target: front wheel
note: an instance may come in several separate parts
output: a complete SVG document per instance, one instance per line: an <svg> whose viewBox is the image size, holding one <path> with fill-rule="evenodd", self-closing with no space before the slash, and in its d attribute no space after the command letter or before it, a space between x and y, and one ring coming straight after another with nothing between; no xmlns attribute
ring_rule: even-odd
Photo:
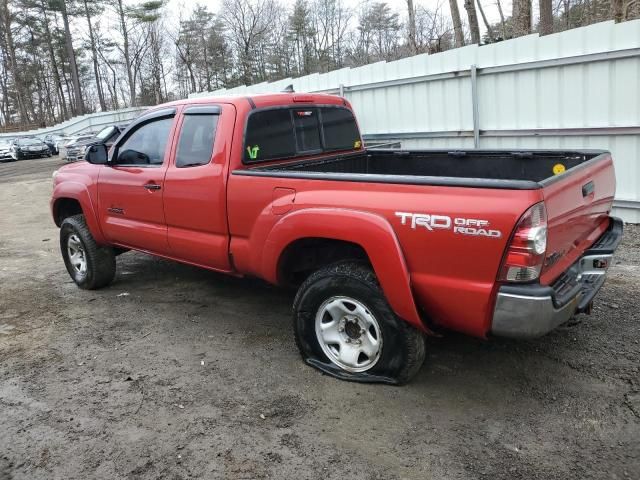
<svg viewBox="0 0 640 480"><path fill-rule="evenodd" d="M329 374L345 380L402 384L408 382L419 370L425 359L424 338L420 332L395 315L388 304L372 270L368 265L357 262L341 262L323 268L312 274L301 286L294 301L294 326L296 341L303 357L309 364Z"/></svg>
<svg viewBox="0 0 640 480"><path fill-rule="evenodd" d="M104 287L113 281L116 271L116 265L114 252L112 248L97 245L86 224L84 215L75 215L66 218L62 223L60 231L60 247L67 271L73 280L80 288L89 290Z"/></svg>

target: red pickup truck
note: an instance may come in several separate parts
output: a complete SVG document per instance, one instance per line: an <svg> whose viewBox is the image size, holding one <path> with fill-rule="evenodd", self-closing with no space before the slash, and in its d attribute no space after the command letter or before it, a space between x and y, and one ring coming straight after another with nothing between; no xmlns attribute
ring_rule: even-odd
<svg viewBox="0 0 640 480"><path fill-rule="evenodd" d="M81 289L103 288L115 278L117 255L131 249L221 272L258 277L274 284L298 287L293 307L295 337L305 362L337 377L357 381L405 383L418 371L425 357L424 336L450 329L478 337L499 336L526 338L541 336L580 312L588 312L622 236L622 222L610 215L616 185L611 155L606 151L420 150L365 149L350 104L338 96L283 93L268 95L184 100L155 107L131 123L108 152L106 146L91 146L84 162L66 166L55 172L51 211L60 231L60 248L69 274Z"/></svg>

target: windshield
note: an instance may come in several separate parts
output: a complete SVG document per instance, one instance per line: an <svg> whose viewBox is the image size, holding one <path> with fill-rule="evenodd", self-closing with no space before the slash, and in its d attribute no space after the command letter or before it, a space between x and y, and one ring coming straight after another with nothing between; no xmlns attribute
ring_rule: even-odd
<svg viewBox="0 0 640 480"><path fill-rule="evenodd" d="M112 133L114 128L113 126L108 126L110 127L106 127L96 134L96 138L103 140L107 139L111 134Z"/></svg>
<svg viewBox="0 0 640 480"><path fill-rule="evenodd" d="M19 139L17 142L18 144L23 145L39 145L41 142L39 140L31 138L25 138L23 139Z"/></svg>

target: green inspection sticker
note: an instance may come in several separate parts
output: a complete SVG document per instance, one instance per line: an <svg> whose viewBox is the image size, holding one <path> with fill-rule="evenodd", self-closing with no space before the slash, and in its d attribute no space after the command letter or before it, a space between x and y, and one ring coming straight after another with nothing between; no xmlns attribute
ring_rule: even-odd
<svg viewBox="0 0 640 480"><path fill-rule="evenodd" d="M250 159L257 159L258 154L259 150L260 149L258 145L252 147L250 146L247 147L247 151Z"/></svg>

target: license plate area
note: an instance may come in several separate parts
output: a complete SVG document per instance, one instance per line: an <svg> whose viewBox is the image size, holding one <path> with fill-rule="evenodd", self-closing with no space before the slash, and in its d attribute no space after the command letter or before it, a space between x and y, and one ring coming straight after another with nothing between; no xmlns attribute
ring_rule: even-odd
<svg viewBox="0 0 640 480"><path fill-rule="evenodd" d="M579 261L579 270L578 279L585 275L589 276L594 275L604 275L611 264L613 258L613 254L601 254L599 255L589 255L582 257Z"/></svg>

